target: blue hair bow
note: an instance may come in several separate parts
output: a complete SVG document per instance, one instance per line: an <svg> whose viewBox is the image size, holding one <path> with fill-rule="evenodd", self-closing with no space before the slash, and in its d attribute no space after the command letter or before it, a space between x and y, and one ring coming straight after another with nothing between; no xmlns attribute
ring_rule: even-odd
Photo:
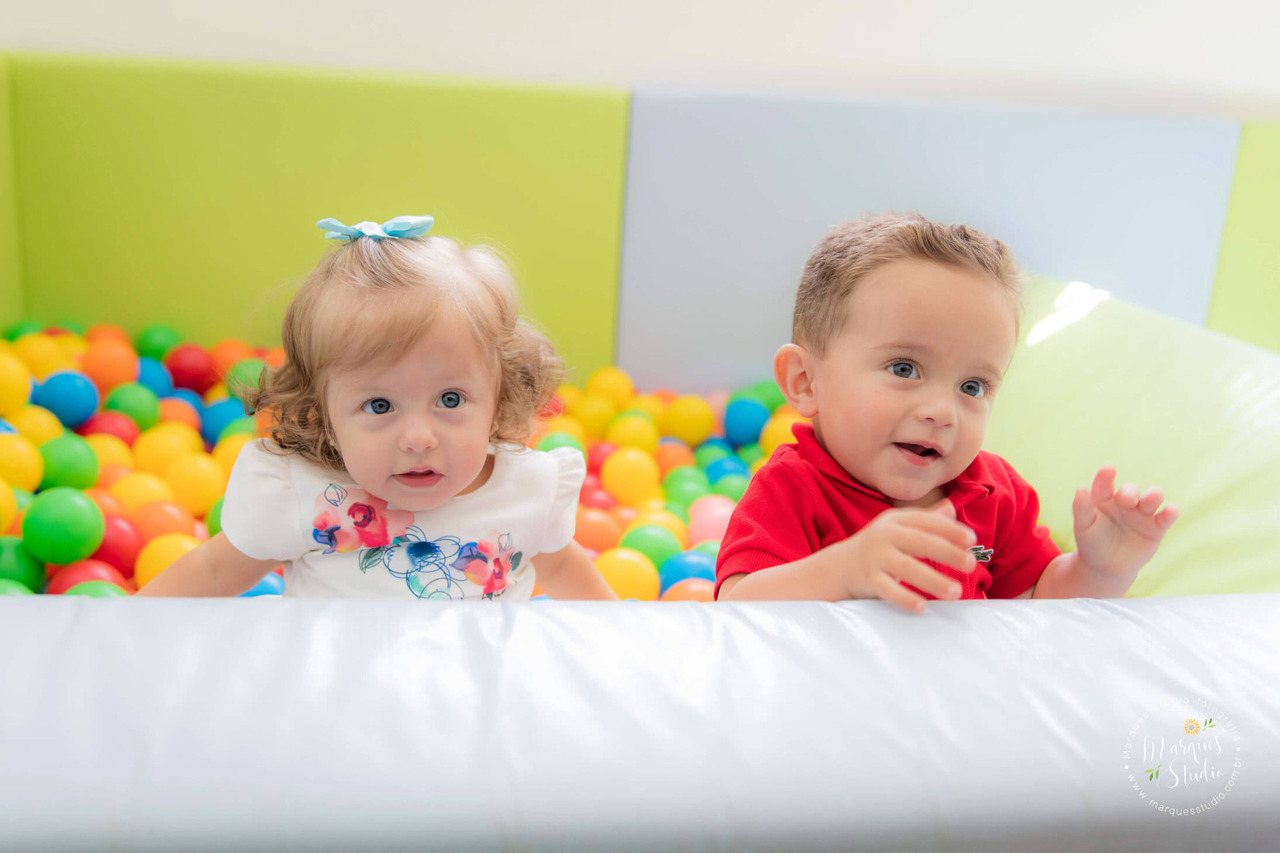
<svg viewBox="0 0 1280 853"><path fill-rule="evenodd" d="M379 242L388 238L398 239L419 237L427 233L435 222L432 216L397 216L381 224L365 220L353 226L348 226L333 218L322 219L316 223L317 227L329 229L325 235L326 239L334 239L350 241L365 235Z"/></svg>

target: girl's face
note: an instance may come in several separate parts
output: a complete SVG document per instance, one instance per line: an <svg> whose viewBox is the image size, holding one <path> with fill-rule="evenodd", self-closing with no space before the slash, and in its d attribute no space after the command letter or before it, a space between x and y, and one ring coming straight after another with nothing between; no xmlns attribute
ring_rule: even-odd
<svg viewBox="0 0 1280 853"><path fill-rule="evenodd" d="M355 367L329 370L325 402L328 421L347 470L357 485L396 507L416 511L436 509L453 497L477 489L486 481L491 470L488 447L497 404L496 376L484 351L461 324L437 322L400 358Z"/></svg>

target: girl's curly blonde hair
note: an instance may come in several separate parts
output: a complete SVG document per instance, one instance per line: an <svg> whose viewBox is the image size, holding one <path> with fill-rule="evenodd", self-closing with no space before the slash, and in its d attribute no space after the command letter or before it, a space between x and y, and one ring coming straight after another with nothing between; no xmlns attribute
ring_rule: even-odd
<svg viewBox="0 0 1280 853"><path fill-rule="evenodd" d="M241 389L241 396L253 411L266 410L271 416L270 436L282 451L295 453L330 470L345 471L324 407L329 371L397 358L410 349L439 322L462 322L491 357L491 366L498 391L491 441L522 445L533 433L535 417L549 402L565 372L547 337L520 315L516 286L507 266L492 249L483 246L463 247L448 237L428 236L421 238L377 240L362 236L326 255L296 293L286 311L282 332L285 361L280 367L264 371L256 388Z"/></svg>

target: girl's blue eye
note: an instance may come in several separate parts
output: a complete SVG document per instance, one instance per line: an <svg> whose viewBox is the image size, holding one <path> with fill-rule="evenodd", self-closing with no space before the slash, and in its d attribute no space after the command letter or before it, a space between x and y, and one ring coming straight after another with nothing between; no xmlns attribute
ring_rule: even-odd
<svg viewBox="0 0 1280 853"><path fill-rule="evenodd" d="M980 380L967 380L961 384L960 389L962 393L972 397L979 398L984 397L986 393L986 387Z"/></svg>
<svg viewBox="0 0 1280 853"><path fill-rule="evenodd" d="M442 394L439 399L439 405L444 408L450 409L454 409L460 406L463 401L461 394L455 391L447 391Z"/></svg>
<svg viewBox="0 0 1280 853"><path fill-rule="evenodd" d="M364 412L377 415L385 414L391 411L392 406L389 401L383 398L375 398L366 402L363 407Z"/></svg>
<svg viewBox="0 0 1280 853"><path fill-rule="evenodd" d="M919 373L915 365L910 362L904 361L898 361L889 365L889 370L896 376L900 378L912 379L918 378Z"/></svg>

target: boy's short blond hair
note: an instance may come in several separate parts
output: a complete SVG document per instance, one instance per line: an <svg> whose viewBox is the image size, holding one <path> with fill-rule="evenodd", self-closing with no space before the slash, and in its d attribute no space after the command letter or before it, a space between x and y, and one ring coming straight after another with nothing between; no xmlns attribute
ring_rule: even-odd
<svg viewBox="0 0 1280 853"><path fill-rule="evenodd" d="M1004 243L968 226L938 224L919 215L878 214L834 227L823 236L806 263L797 292L793 318L792 342L803 346L821 358L828 345L844 326L849 298L858 282L878 267L900 259L923 259L984 274L1008 291L1017 307L1022 295L1022 275L1014 256Z"/></svg>
<svg viewBox="0 0 1280 853"><path fill-rule="evenodd" d="M272 419L270 435L279 448L337 472L345 469L331 431L325 405L327 377L332 369L374 364L401 356L441 322L465 325L489 356L498 395L491 441L520 445L532 435L534 418L547 405L564 375L564 367L545 335L520 316L516 287L508 267L494 251L485 246L462 247L448 237L430 236L411 239L356 239L325 256L296 293L285 313L282 334L286 360L281 367L264 372L257 388L242 389L242 396L252 410L267 409Z"/></svg>

